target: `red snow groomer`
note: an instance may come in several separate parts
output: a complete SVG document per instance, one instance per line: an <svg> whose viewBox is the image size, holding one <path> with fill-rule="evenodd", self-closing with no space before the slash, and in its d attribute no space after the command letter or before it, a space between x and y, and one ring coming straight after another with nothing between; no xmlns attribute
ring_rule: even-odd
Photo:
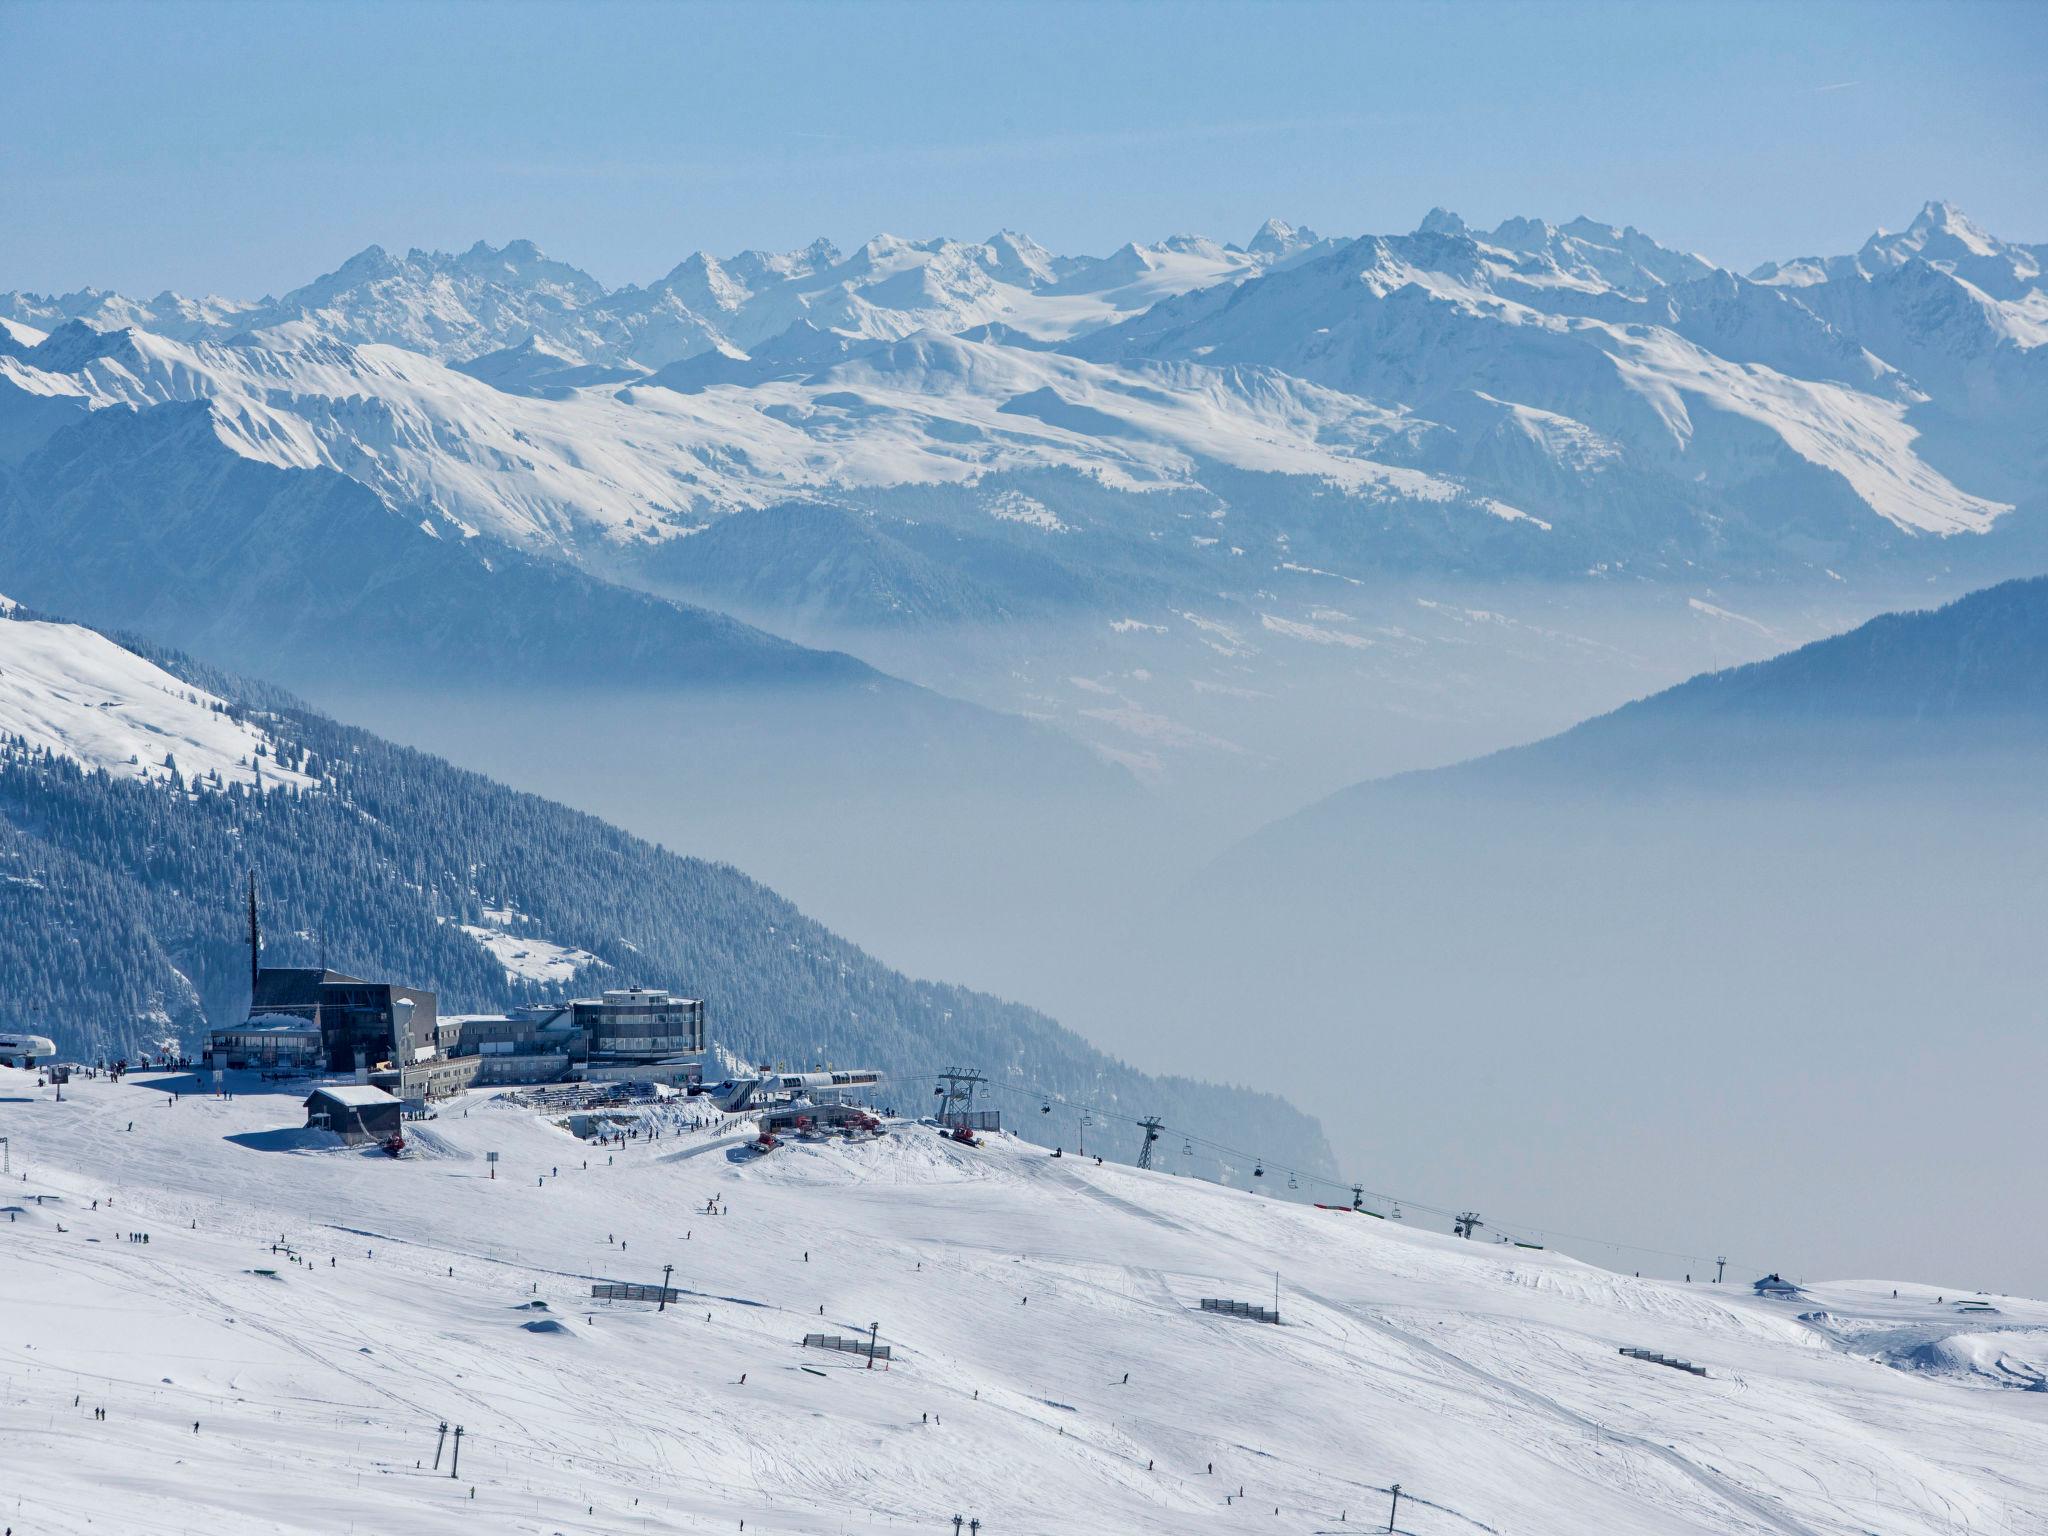
<svg viewBox="0 0 2048 1536"><path fill-rule="evenodd" d="M753 1145L754 1150L759 1154L764 1155L778 1148L781 1144L780 1140L771 1132L763 1130L760 1134Z"/></svg>
<svg viewBox="0 0 2048 1536"><path fill-rule="evenodd" d="M395 1132L381 1143L382 1150L390 1157L397 1158L403 1154L406 1144L403 1134Z"/></svg>
<svg viewBox="0 0 2048 1536"><path fill-rule="evenodd" d="M978 1146L979 1144L973 1132L965 1124L954 1127L950 1134L952 1140L957 1143L970 1146Z"/></svg>

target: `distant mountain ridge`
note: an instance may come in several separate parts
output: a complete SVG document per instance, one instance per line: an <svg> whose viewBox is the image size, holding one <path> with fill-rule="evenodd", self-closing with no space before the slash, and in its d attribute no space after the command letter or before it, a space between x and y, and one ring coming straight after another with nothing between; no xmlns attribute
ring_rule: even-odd
<svg viewBox="0 0 2048 1536"><path fill-rule="evenodd" d="M610 290L574 266L549 259L527 239L493 247L481 241L460 254L413 249L399 258L372 244L334 270L278 298L193 300L167 292L145 301L90 288L62 295L0 294L0 314L48 332L79 319L99 329L142 328L183 341L218 340L304 321L341 340L397 345L455 362L534 336L574 350L590 361L636 361L653 369L703 351L757 345L802 320L875 338L894 339L921 329L953 330L999 318L1039 335L1056 337L1142 308L1166 293L1249 275L1299 257L1321 243L1315 234L1270 220L1245 248L1182 235L1142 248L1134 242L1103 258L1058 257L1027 237L1004 230L982 242L879 236L847 255L824 239L787 254L750 250L723 259L698 251L651 284Z"/></svg>
<svg viewBox="0 0 2048 1536"><path fill-rule="evenodd" d="M1355 841L1413 796L1447 796L1451 801L1556 797L1559 803L1598 802L1603 795L1672 789L1798 794L1865 786L1893 774L1964 773L1982 779L1987 763L2001 777L1997 792L2048 805L2048 586L2046 576L2002 582L1935 609L1884 614L1849 631L1755 663L1699 676L1543 740L1448 767L1355 784L1266 829L1224 857L1229 866L1258 861L1276 847L1322 847L1335 859L1361 851Z"/></svg>
<svg viewBox="0 0 2048 1536"><path fill-rule="evenodd" d="M2048 726L2048 576L2003 582L1934 609L1884 614L1842 635L1813 643L1767 661L1699 677L1615 713L1616 720L1653 715L1702 719L1732 713L1927 721L2034 719Z"/></svg>
<svg viewBox="0 0 2048 1536"><path fill-rule="evenodd" d="M1186 235L1097 258L1063 257L1007 231L982 242L877 237L848 256L822 240L798 252L689 257L652 285L611 290L526 242L396 257L375 246L277 300L0 294L12 330L0 366L0 418L211 397L251 423L237 451L340 468L394 504L579 560L649 546L730 511L826 494L877 497L906 486L955 485L956 515L971 516L971 490L1017 473L1066 469L1127 490L1198 490L1224 522L1244 511L1208 466L1297 478L1426 518L1443 503L1527 519L1522 537L1483 556L1500 571L1814 566L1991 528L2038 492L2042 449L2010 429L2048 400L2048 297L2038 248L1995 240L1946 204L1930 204L1903 233L1875 236L1857 255L1768 265L1746 279L1626 226L1514 218L1483 232L1439 208L1412 233L1337 240L1272 221L1242 247ZM1345 558L1352 575L1415 555L1398 536ZM1245 548L1254 574L1287 564L1269 533Z"/></svg>
<svg viewBox="0 0 2048 1536"><path fill-rule="evenodd" d="M212 476L205 519L164 497L190 470L115 452L92 475L92 517L41 519L43 505L72 506L88 462L44 450L85 418L204 403L220 450L280 470L354 481L406 528L472 556L408 549L399 565L459 573L422 636L430 669L463 665L499 628L532 629L539 565L571 569L591 632L633 630L650 591L864 656L1011 712L1053 719L1119 762L1237 750L1262 729L1224 699L1280 698L1340 657L1435 688L1450 651L1415 641L1387 588L1448 582L1692 596L1704 584L1770 587L1794 604L1871 613L1884 593L1994 581L2048 564L2048 295L2039 248L1994 237L1943 203L1851 254L1735 273L1624 224L1510 218L1484 230L1436 209L1411 233L1335 238L1271 221L1241 247L1190 236L1070 258L1017 234L689 257L647 286L609 289L522 241L449 253L368 251L279 299L0 295L0 513L42 571L107 569L55 555L84 526L105 552L210 520L232 541L268 517L254 477ZM1065 648L1051 682L990 659L962 675L950 634L1024 626ZM1073 675L1146 695L1112 716L1062 693ZM101 616L79 576L30 598ZM179 598L213 624L235 589L199 583ZM662 671L642 654L614 676Z"/></svg>
<svg viewBox="0 0 2048 1536"><path fill-rule="evenodd" d="M216 403L202 400L93 414L56 433L0 487L0 572L22 599L216 654L317 671L337 661L336 637L343 634L351 672L373 676L377 668L566 683L599 671L636 676L651 687L878 683L877 674L849 657L808 651L725 617L602 585L579 572L488 541L445 538L402 521L357 481L320 467L281 467L235 453ZM109 542L109 527L126 527L129 537Z"/></svg>

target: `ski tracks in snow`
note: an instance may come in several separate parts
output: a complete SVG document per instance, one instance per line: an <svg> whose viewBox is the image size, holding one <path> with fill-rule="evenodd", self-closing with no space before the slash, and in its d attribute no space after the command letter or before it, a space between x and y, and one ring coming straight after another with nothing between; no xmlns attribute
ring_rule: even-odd
<svg viewBox="0 0 2048 1536"><path fill-rule="evenodd" d="M1338 1314L1348 1316L1398 1342L1479 1381L1498 1394L1569 1427L1595 1435L1609 1443L1625 1446L1666 1463L1718 1500L1748 1515L1759 1529L1774 1531L1784 1536L1822 1536L1814 1528L1785 1513L1716 1470L1701 1465L1676 1449L1631 1433L1614 1430L1546 1395L1496 1374L1373 1311L1298 1288L1296 1293Z"/></svg>

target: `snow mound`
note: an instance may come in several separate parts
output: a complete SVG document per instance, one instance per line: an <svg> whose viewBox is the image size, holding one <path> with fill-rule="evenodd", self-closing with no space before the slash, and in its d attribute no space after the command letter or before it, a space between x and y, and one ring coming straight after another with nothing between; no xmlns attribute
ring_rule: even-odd
<svg viewBox="0 0 2048 1536"><path fill-rule="evenodd" d="M1887 1350L1880 1358L1898 1368L1966 1381L1973 1384L2048 1393L2048 1330L2025 1329L1957 1334Z"/></svg>

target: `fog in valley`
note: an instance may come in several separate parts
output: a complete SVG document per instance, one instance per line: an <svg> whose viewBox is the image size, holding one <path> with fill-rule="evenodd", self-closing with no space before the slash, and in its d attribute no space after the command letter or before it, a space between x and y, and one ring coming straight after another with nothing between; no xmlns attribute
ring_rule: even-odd
<svg viewBox="0 0 2048 1536"><path fill-rule="evenodd" d="M1828 764L1771 742L1675 743L1646 778L1614 763L1550 765L1533 785L1512 772L1402 779L1368 803L1260 830L1357 781L1460 761L1549 734L1698 672L1772 655L1911 599L1900 591L1523 588L1354 593L1349 618L1384 618L1371 649L1319 646L1282 635L1146 633L787 629L959 698L1040 720L1020 749L824 695L355 688L301 679L315 701L354 722L600 815L679 851L735 863L893 965L1033 1003L1139 1066L1274 1089L1323 1119L1346 1184L1443 1210L1476 1209L1494 1234L1562 1245L1620 1269L1699 1275L1718 1254L1785 1272L1899 1272L1963 1286L2038 1286L2048 1274L2048 1241L1986 1222L1993 1187L2027 1182L2025 1084L2048 1066L2035 1026L2044 968L2030 896L2048 865L2048 833L2027 763L1958 744L1876 774L1849 749ZM1265 1190L1348 1202L1349 1189L1286 1185L1276 1165ZM1902 1131L1904 1110L1953 1129L1935 1138Z"/></svg>

